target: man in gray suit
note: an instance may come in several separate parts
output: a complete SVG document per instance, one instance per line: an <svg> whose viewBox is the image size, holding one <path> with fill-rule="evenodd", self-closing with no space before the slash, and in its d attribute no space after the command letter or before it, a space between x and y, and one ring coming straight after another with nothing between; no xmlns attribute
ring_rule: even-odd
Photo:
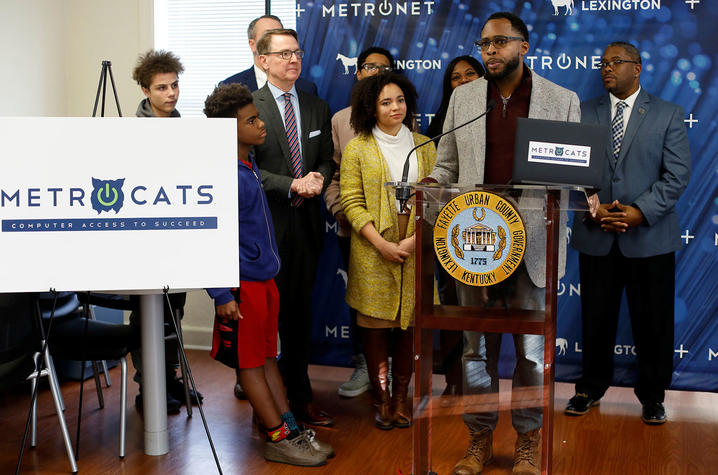
<svg viewBox="0 0 718 475"><path fill-rule="evenodd" d="M490 16L482 28L481 40L476 42L486 69L485 79L479 79L456 88L450 101L444 125L447 130L471 119L486 109L488 101L494 99L498 105L487 116L442 138L438 150L437 163L430 177L441 183L456 183L467 186L478 184L507 184L511 179L517 117L524 117L577 122L580 118L579 100L576 94L541 77L526 66L522 60L529 50L527 28L521 19L509 12L499 12ZM463 358L465 381L464 394L489 394L491 408L487 412L464 414L463 419L469 429L471 440L466 455L456 464L453 474L478 474L492 458L492 435L498 420L498 363L501 335L465 332L465 350ZM545 223L540 213L531 213L535 216L524 216L528 239L524 261L511 277L483 293L479 289L458 284L459 299L462 305L500 305L512 308L541 309L545 307ZM541 408L512 409L512 423L518 434L515 451L513 474L539 474ZM543 381L543 335L513 335L517 359L512 387L540 387ZM558 264L562 270L565 266L565 248L561 245Z"/></svg>
<svg viewBox="0 0 718 475"><path fill-rule="evenodd" d="M640 86L641 56L632 44L616 41L606 48L600 66L604 87L609 93L582 104L584 123L609 125L612 130L599 198L601 203L596 216L575 215L571 245L579 251L583 336L582 375L576 384L576 395L570 399L565 411L569 415L583 415L596 405L613 380L613 356L621 298L625 287L640 375L634 392L642 404L642 421L651 425L665 423L664 391L671 383L674 348L674 297L675 251L681 247L680 230L675 205L688 183L690 172L690 152L682 108L645 92Z"/></svg>
<svg viewBox="0 0 718 475"><path fill-rule="evenodd" d="M262 180L272 214L282 267L275 280L280 294L279 329L281 344L280 370L287 388L287 395L294 415L303 422L316 425L330 425L333 421L330 416L313 405L311 386L307 372L310 353L310 343L312 324L312 293L318 261L324 237L324 228L320 210L321 195L333 176L334 168L329 104L315 96L296 89L295 84L301 72L301 61L304 53L299 47L296 31L287 29L267 30L257 44L262 68L266 71L268 80L266 85L253 93L259 115L266 125L267 139L264 144L255 147L255 159L261 171Z"/></svg>

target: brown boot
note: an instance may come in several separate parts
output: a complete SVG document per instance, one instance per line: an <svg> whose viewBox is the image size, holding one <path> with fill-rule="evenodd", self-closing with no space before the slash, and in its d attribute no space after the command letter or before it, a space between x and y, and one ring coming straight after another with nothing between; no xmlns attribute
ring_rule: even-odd
<svg viewBox="0 0 718 475"><path fill-rule="evenodd" d="M410 401L408 399L408 391L413 370L413 328L405 330L396 329L394 350L394 354L392 362L392 406L394 425L399 428L407 428L411 426L412 422L412 409Z"/></svg>
<svg viewBox="0 0 718 475"><path fill-rule="evenodd" d="M367 369L372 387L374 399L374 406L376 410L375 419L375 424L379 429L386 430L391 430L394 426L388 389L388 360L386 330L382 329L364 329L364 349L367 365Z"/></svg>
<svg viewBox="0 0 718 475"><path fill-rule="evenodd" d="M512 475L538 475L541 473L540 468L540 459L541 457L539 448L541 440L540 429L518 435L515 448L514 462Z"/></svg>
<svg viewBox="0 0 718 475"><path fill-rule="evenodd" d="M481 432L472 432L469 446L464 457L456 464L451 475L476 475L480 473L488 463L490 463L493 457L492 442L492 431L487 429Z"/></svg>

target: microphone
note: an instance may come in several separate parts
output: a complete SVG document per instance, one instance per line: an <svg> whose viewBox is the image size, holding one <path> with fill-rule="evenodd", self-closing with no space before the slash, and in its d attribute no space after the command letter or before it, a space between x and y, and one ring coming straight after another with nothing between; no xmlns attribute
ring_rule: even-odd
<svg viewBox="0 0 718 475"><path fill-rule="evenodd" d="M489 113L492 109L496 107L497 103L495 99L492 98L488 101L486 110L476 117L434 137L412 148L408 153L404 164L401 183L407 183L410 165L410 157L412 153L421 147L461 128L474 122ZM400 209L404 209L404 206L411 196L411 191L410 187L403 185L396 187L395 196L400 204Z"/></svg>

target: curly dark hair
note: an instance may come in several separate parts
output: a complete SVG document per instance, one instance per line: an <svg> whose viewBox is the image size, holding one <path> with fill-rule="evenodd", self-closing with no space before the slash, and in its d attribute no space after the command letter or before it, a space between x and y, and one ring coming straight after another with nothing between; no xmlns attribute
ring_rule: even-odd
<svg viewBox="0 0 718 475"><path fill-rule="evenodd" d="M149 50L144 54L139 56L137 63L133 71L133 79L143 88L149 89L154 74L171 73L181 74L185 69L177 56L171 52L163 50Z"/></svg>
<svg viewBox="0 0 718 475"><path fill-rule="evenodd" d="M217 86L211 94L205 99L205 106L203 111L208 118L236 118L238 110L254 102L253 97L249 89L245 85L234 83L232 84L225 84Z"/></svg>
<svg viewBox="0 0 718 475"><path fill-rule="evenodd" d="M376 103L380 93L387 84L396 84L403 92L407 109L406 116L403 122L408 128L412 129L415 115L417 110L417 93L413 84L403 75L393 72L386 72L363 79L357 82L352 90L350 103L352 108L350 123L356 133L362 135L369 135L377 122L376 115Z"/></svg>
<svg viewBox="0 0 718 475"><path fill-rule="evenodd" d="M447 66L443 77L442 88L443 93L441 102L439 108L426 131L427 137L433 137L442 133L443 125L446 115L450 98L453 91L451 80L454 68L459 62L464 61L471 65L477 73L479 77L483 77L486 71L478 60L471 56L463 55L453 59Z"/></svg>

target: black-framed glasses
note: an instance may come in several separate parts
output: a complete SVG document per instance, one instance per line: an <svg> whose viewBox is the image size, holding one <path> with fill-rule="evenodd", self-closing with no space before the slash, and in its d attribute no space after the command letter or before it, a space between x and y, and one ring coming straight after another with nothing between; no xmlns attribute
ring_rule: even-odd
<svg viewBox="0 0 718 475"><path fill-rule="evenodd" d="M637 61L622 59L615 59L617 60L607 61L602 61L599 63L599 67L601 70L606 68L607 67L611 67L613 70L615 66L620 65L624 63L631 63L638 64L638 62Z"/></svg>
<svg viewBox="0 0 718 475"><path fill-rule="evenodd" d="M266 55L273 54L280 55L282 59L287 60L291 60L292 55L295 55L300 61L304 56L305 52L299 49L297 50L285 50L273 52L269 52L265 53Z"/></svg>
<svg viewBox="0 0 718 475"><path fill-rule="evenodd" d="M499 35L489 39L487 38L476 41L474 44L480 51L487 51L490 47L493 44L496 49L501 49L507 46L510 41L517 41L515 40L525 41L523 37L507 36Z"/></svg>
<svg viewBox="0 0 718 475"><path fill-rule="evenodd" d="M392 67L390 66L378 64L370 63L365 63L360 67L363 69L368 72L374 72L378 70L380 72L387 72L392 71Z"/></svg>

